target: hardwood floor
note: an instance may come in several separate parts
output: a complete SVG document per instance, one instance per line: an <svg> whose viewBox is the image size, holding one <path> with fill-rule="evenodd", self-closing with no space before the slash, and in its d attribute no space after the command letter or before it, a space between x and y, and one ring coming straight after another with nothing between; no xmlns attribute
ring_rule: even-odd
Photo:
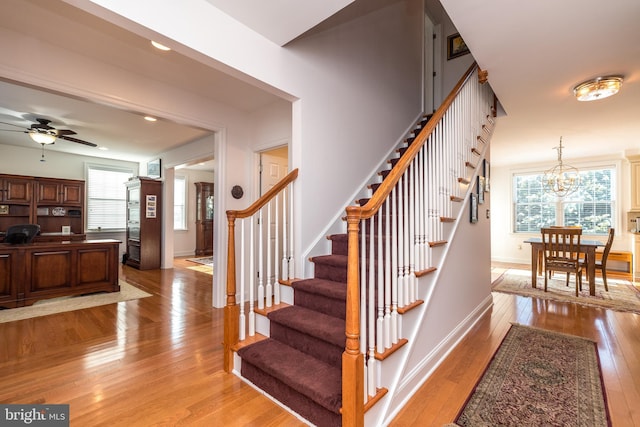
<svg viewBox="0 0 640 427"><path fill-rule="evenodd" d="M204 269L184 260L176 260L175 269L143 271L122 267L121 278L152 294L149 298L15 322L0 324L0 403L69 403L72 426L299 426L304 424L233 375L225 374L222 368L222 310L211 308L211 275ZM453 420L506 333L511 321L591 338L597 341L613 426L640 426L640 316L496 293L493 307L437 370L393 421L392 426L440 426Z"/></svg>

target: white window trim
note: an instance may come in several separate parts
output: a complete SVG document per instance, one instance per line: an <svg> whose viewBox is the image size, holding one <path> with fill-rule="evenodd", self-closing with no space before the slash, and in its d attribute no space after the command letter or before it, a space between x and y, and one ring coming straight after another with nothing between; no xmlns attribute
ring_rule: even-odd
<svg viewBox="0 0 640 427"><path fill-rule="evenodd" d="M89 229L89 193L88 189L89 185L89 169L95 169L108 170L117 172L130 173L132 177L137 175L137 169L124 166L118 166L96 163L85 163L84 167L85 187L85 233L91 233L103 231L103 230L95 229ZM104 231L113 232L119 232L126 231L126 227L121 229L109 229Z"/></svg>
<svg viewBox="0 0 640 427"><path fill-rule="evenodd" d="M621 185L624 179L622 163L622 159L610 159L612 158L598 161L564 161L580 170L613 168L616 174L615 179L613 193L615 193L615 227L622 230L625 223L623 219L625 202L627 198L623 198L623 189L625 186ZM515 176L525 174L542 174L557 163L548 164L512 169L509 172L510 180L508 188L509 214L509 234L516 236L536 236L540 233L528 232L516 232L514 219L515 217L514 184Z"/></svg>
<svg viewBox="0 0 640 427"><path fill-rule="evenodd" d="M189 215L189 181L188 176L184 175L174 175L174 205L175 203L175 179L184 179L184 210L183 214L184 218L183 227L179 228L175 228L175 221L173 225L174 226L173 230L179 232L188 231Z"/></svg>

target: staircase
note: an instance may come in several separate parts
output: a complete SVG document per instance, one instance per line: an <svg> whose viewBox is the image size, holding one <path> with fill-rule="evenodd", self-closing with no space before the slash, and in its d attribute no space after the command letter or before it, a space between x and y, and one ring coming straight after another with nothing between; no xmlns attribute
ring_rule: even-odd
<svg viewBox="0 0 640 427"><path fill-rule="evenodd" d="M225 333L226 367L235 351L241 376L314 425L322 426L363 425L365 411L385 396L388 389L380 385L385 367L380 365L391 354L402 348L408 341L402 337L401 316L422 305L417 284L418 279L436 271L436 267L424 264L432 260L431 249L447 245L447 237L442 230L443 224L453 224L456 220L447 208L422 209L427 220L412 218L418 205L428 206L426 200L408 201L420 189L425 189L427 162L424 158L415 165L418 150L422 150L434 127L425 115L397 151L398 156L389 160L389 169L378 173L381 181L370 185L371 198L357 200L358 205L347 209L348 233L330 235L331 251L329 255L315 256L310 259L314 266L314 278L281 282L291 286L293 305L282 304L274 298L273 306L267 291L267 309L257 310L268 318L268 332L243 341L244 319L240 322L240 340L234 338L239 334L233 327ZM480 163L480 156L488 141L485 135L478 138L465 154L476 161L462 161L463 172L454 185L464 187L463 194L446 194L446 204L462 205ZM225 310L225 320L238 316L234 276L228 283L228 304ZM376 283L390 283L389 277L395 271L399 271L397 290L384 289ZM409 241L416 245L407 252L389 248L394 246L409 247ZM378 208L368 214L354 213L367 210L374 203ZM349 254L349 244L355 245L361 253ZM434 120L440 121L443 113L436 112ZM250 296L248 300L250 314L253 300ZM428 225L429 220L437 222L437 226ZM240 319L244 318L244 310L240 308ZM229 254L235 254L235 248L230 247Z"/></svg>
<svg viewBox="0 0 640 427"><path fill-rule="evenodd" d="M319 427L341 426L342 386L342 356L345 346L345 330L348 238L346 233L327 236L331 243L331 254L310 258L315 265L313 278L294 281L291 285L294 291L294 305L272 311L267 314L270 324L270 337L238 350L238 355L242 358L241 375L268 394L287 405L292 410ZM426 124L430 116L425 116L405 142L405 146L398 149L397 153L402 156ZM388 161L392 169L398 162L399 156ZM378 173L383 180L388 175L391 168ZM373 194L380 184L373 184L369 188ZM369 199L359 199L358 203L364 206ZM385 237L376 235L376 239Z"/></svg>

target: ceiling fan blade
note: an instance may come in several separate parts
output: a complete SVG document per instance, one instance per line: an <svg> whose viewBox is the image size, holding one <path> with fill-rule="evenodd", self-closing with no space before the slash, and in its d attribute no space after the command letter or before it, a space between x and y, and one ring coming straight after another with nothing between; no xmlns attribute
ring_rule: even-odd
<svg viewBox="0 0 640 427"><path fill-rule="evenodd" d="M11 123L5 122L0 122L0 124L10 125L11 126L18 127L22 129L28 129L23 126L17 125Z"/></svg>
<svg viewBox="0 0 640 427"><path fill-rule="evenodd" d="M75 138L63 135L59 135L58 138L61 139L65 140L82 144L93 147L97 147L97 144L96 144L82 140Z"/></svg>
<svg viewBox="0 0 640 427"><path fill-rule="evenodd" d="M70 135L74 135L78 134L76 132L69 129L58 129L56 130L58 137Z"/></svg>

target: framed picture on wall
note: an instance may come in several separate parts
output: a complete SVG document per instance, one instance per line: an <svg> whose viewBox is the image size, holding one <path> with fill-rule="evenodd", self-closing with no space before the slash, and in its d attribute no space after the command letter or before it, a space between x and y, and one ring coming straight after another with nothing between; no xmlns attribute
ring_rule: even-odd
<svg viewBox="0 0 640 427"><path fill-rule="evenodd" d="M478 201L477 194L473 191L470 195L470 222L473 223L477 223L478 221Z"/></svg>
<svg viewBox="0 0 640 427"><path fill-rule="evenodd" d="M147 176L151 178L160 178L161 176L161 159L154 159L156 160L149 161L147 164Z"/></svg>
<svg viewBox="0 0 640 427"><path fill-rule="evenodd" d="M484 159L483 164L483 175L485 179L485 183L484 190L486 192L490 192L490 164L488 160Z"/></svg>
<svg viewBox="0 0 640 427"><path fill-rule="evenodd" d="M470 53L469 49L459 33L457 33L447 37L447 61Z"/></svg>
<svg viewBox="0 0 640 427"><path fill-rule="evenodd" d="M477 180L477 184L476 186L477 190L478 204L483 204L484 202L485 181L485 177L478 175Z"/></svg>

